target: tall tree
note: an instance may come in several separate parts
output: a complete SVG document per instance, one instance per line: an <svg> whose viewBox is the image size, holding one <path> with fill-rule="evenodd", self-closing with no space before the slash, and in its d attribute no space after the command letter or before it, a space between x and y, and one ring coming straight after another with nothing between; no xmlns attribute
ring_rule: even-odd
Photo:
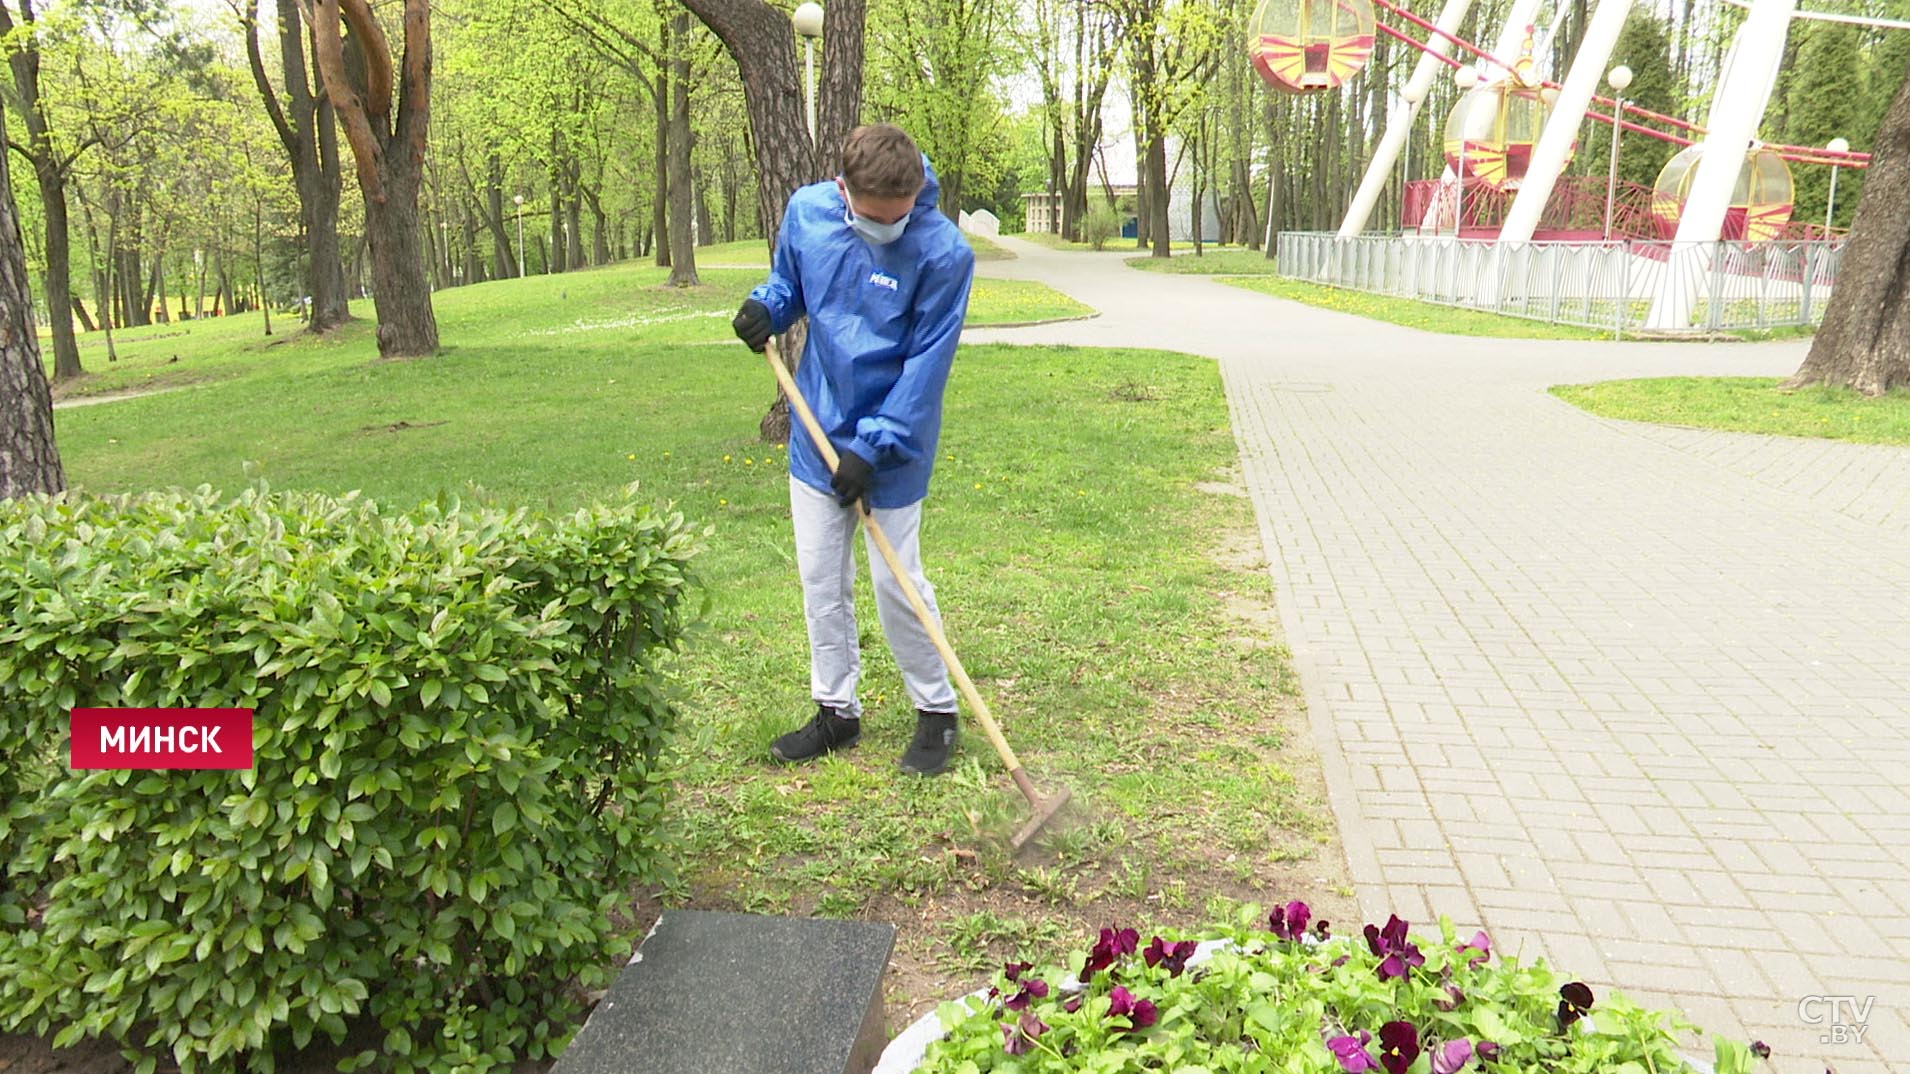
<svg viewBox="0 0 1910 1074"><path fill-rule="evenodd" d="M366 0L315 0L312 10L315 52L329 99L343 124L356 161L358 181L364 198L371 253L379 351L382 357L427 356L438 352L439 338L423 256L419 203L430 118L431 56L429 0L404 0L402 66L394 99L394 58L385 33ZM351 53L348 61L344 26L350 27Z"/></svg>
<svg viewBox="0 0 1910 1074"><path fill-rule="evenodd" d="M744 86L757 160L759 200L767 241L773 246L788 199L796 189L832 171L844 138L861 121L865 0L833 0L825 6L822 79L817 91L817 138L813 147L806 128L802 80L798 73L794 32L788 13L761 0L684 0L684 5L719 37L738 67Z"/></svg>
<svg viewBox="0 0 1910 1074"><path fill-rule="evenodd" d="M87 146L84 142L72 149L57 147L41 89L41 45L37 38L38 22L31 0L14 0L19 10L18 23L8 5L0 1L0 36L6 37L12 85L4 87L4 102L18 114L28 136L24 141L9 143L32 163L43 211L46 265L44 284L47 316L54 344L56 381L84 375L72 323L71 254L67 184L74 163Z"/></svg>
<svg viewBox="0 0 1910 1074"><path fill-rule="evenodd" d="M828 163L839 159L842 142L861 119L865 0L833 0L825 6L823 76L817 91L817 135L813 144L806 128L802 82L798 79L793 25L785 12L760 0L683 0L684 5L721 39L742 75L756 154L760 214L766 239L773 250L789 198L798 188L827 174ZM790 430L787 402L779 392L759 424L760 436L771 442L787 442ZM799 326L785 336L786 361L799 362L807 327Z"/></svg>
<svg viewBox="0 0 1910 1074"><path fill-rule="evenodd" d="M694 192L690 172L692 129L690 120L691 58L694 47L688 11L679 11L672 19L669 38L669 80L673 88L667 150L668 165L667 192L671 262L670 284L681 288L699 284L695 262L695 245L693 237Z"/></svg>
<svg viewBox="0 0 1910 1074"><path fill-rule="evenodd" d="M32 303L21 233L6 154L0 152L0 500L35 493L58 493L66 487L55 436L50 389L45 373L32 314ZM0 130L4 130L4 110L0 107Z"/></svg>
<svg viewBox="0 0 1910 1074"><path fill-rule="evenodd" d="M1225 24L1223 14L1207 0L1184 0L1170 5L1166 0L1112 0L1111 6L1118 13L1127 50L1128 68L1136 108L1135 127L1141 158L1141 184L1144 203L1142 233L1152 245L1151 257L1170 257L1170 187L1166 145L1168 134L1182 114L1206 93L1212 74L1221 58L1221 31Z"/></svg>
<svg viewBox="0 0 1910 1074"><path fill-rule="evenodd" d="M1787 387L1819 384L1847 386L1873 397L1910 384L1910 78L1903 80L1878 133L1873 159L1823 324L1816 333L1805 361Z"/></svg>
<svg viewBox="0 0 1910 1074"><path fill-rule="evenodd" d="M934 163L940 180L943 211L953 220L965 204L964 191L985 185L994 173L983 144L1002 122L1000 103L991 91L991 81L1002 62L998 42L1010 11L1001 0L879 0L869 31L871 50L884 76L872 85L869 103L878 116L906 127Z"/></svg>
<svg viewBox="0 0 1910 1074"><path fill-rule="evenodd" d="M231 7L242 23L250 72L291 165L306 245L306 287L312 303L308 330L321 334L350 320L343 263L339 248L338 215L343 186L333 105L313 91L321 76L308 69L305 29L295 0L276 0L284 94L282 102L266 73L254 0L229 0Z"/></svg>

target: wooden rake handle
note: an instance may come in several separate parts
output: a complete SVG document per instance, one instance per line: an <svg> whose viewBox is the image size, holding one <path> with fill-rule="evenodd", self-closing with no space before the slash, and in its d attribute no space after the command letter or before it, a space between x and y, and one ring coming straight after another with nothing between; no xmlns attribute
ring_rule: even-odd
<svg viewBox="0 0 1910 1074"><path fill-rule="evenodd" d="M927 632L957 685L1019 789L1031 804L1040 805L1041 799L952 648L888 538L864 500L856 504L872 540L900 585L918 619ZM765 357L783 391L833 475L839 464L839 455L822 428L780 357L780 350L773 338L765 348Z"/></svg>

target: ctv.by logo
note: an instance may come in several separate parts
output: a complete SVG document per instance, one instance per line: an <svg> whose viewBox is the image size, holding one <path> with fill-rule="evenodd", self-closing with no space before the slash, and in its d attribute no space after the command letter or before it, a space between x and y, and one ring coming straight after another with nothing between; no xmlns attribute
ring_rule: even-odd
<svg viewBox="0 0 1910 1074"><path fill-rule="evenodd" d="M1876 999L1874 995L1861 998L1853 996L1812 995L1799 998L1798 1015L1805 1024L1822 1027L1825 1031L1819 1039L1822 1044L1858 1044L1862 1042L1867 1031L1867 1024Z"/></svg>

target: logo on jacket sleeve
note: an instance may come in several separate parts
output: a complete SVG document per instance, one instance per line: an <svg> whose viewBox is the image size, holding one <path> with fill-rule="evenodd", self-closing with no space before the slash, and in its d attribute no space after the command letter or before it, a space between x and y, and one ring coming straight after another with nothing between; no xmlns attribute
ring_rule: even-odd
<svg viewBox="0 0 1910 1074"><path fill-rule="evenodd" d="M871 285L881 287L894 292L899 290L899 281L894 277L889 275L878 269L872 272L868 281Z"/></svg>

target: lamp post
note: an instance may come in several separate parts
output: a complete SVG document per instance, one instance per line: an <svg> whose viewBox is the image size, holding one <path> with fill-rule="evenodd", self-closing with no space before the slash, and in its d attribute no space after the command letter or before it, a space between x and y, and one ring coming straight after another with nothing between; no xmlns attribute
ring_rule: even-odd
<svg viewBox="0 0 1910 1074"><path fill-rule="evenodd" d="M815 41L823 33L823 8L812 0L797 7L792 16L795 32L803 38L805 58L805 105L809 134L814 148L817 138L815 100L813 50Z"/></svg>
<svg viewBox="0 0 1910 1074"><path fill-rule="evenodd" d="M516 205L518 250L518 256L520 271L520 278L524 278L526 274L526 267L524 253L524 245L522 223L522 208L524 197L520 194L513 197Z"/></svg>
<svg viewBox="0 0 1910 1074"><path fill-rule="evenodd" d="M1613 110L1611 144L1609 158L1607 199L1605 209L1604 238L1608 243L1612 238L1615 201L1615 190L1624 106L1623 93L1633 81L1633 73L1629 67L1621 64L1608 71L1607 81L1617 95Z"/></svg>
<svg viewBox="0 0 1910 1074"><path fill-rule="evenodd" d="M1454 81L1460 93L1458 108L1460 143L1457 172L1457 210L1455 216L1454 238L1459 238L1462 234L1465 205L1466 167L1467 144L1469 140L1471 107L1470 92L1479 84L1480 76L1476 68L1468 65L1454 71Z"/></svg>
<svg viewBox="0 0 1910 1074"><path fill-rule="evenodd" d="M1826 238L1830 237L1829 232L1833 222L1839 165L1832 163L1825 224ZM1826 147L1831 153L1842 154L1849 152L1850 144L1848 140L1840 136L1832 139Z"/></svg>

